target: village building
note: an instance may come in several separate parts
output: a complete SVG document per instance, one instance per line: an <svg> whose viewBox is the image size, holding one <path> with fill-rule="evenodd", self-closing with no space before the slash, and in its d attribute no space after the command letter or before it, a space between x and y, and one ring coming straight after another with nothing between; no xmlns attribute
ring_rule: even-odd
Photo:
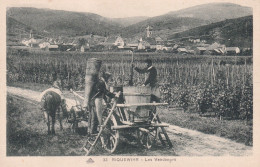
<svg viewBox="0 0 260 167"><path fill-rule="evenodd" d="M76 45L74 44L75 45L69 44L60 44L59 46L59 50L62 51L71 51L72 48L75 48Z"/></svg>
<svg viewBox="0 0 260 167"><path fill-rule="evenodd" d="M32 38L28 39L24 39L20 42L26 46L35 48L38 47L39 47L39 45L42 41L42 39L37 39Z"/></svg>
<svg viewBox="0 0 260 167"><path fill-rule="evenodd" d="M156 43L160 43L160 44L164 42L162 38L158 36L156 37L155 38Z"/></svg>
<svg viewBox="0 0 260 167"><path fill-rule="evenodd" d="M226 46L224 45L222 45L216 42L214 42L214 43L210 45L205 49L207 49L206 53L207 51L207 54L215 54L219 55L220 54L224 54L226 49Z"/></svg>
<svg viewBox="0 0 260 167"><path fill-rule="evenodd" d="M132 44L126 44L128 45L125 47L129 47L133 50L137 49L138 47L138 43L130 43Z"/></svg>
<svg viewBox="0 0 260 167"><path fill-rule="evenodd" d="M148 42L150 45L150 49L152 49L156 50L157 48L157 43L155 38L147 38L145 39L147 43Z"/></svg>
<svg viewBox="0 0 260 167"><path fill-rule="evenodd" d="M24 44L24 45L29 47L30 41L28 39L24 39L20 42L23 44Z"/></svg>
<svg viewBox="0 0 260 167"><path fill-rule="evenodd" d="M124 48L125 44L125 43L122 37L120 36L118 36L115 41L114 44L116 46L119 48Z"/></svg>
<svg viewBox="0 0 260 167"><path fill-rule="evenodd" d="M36 39L32 38L31 40L30 38L30 45L29 43L30 47L35 48L39 47L39 45L42 41L42 39Z"/></svg>
<svg viewBox="0 0 260 167"><path fill-rule="evenodd" d="M167 51L169 52L173 50L173 48L169 46L164 46L163 45L162 50Z"/></svg>
<svg viewBox="0 0 260 167"><path fill-rule="evenodd" d="M129 47L133 50L137 50L140 37L138 40L138 37L134 37L136 38L129 38L125 40L126 46L124 47Z"/></svg>
<svg viewBox="0 0 260 167"><path fill-rule="evenodd" d="M39 44L39 46L41 49L45 49L51 44L49 42L43 42Z"/></svg>
<svg viewBox="0 0 260 167"><path fill-rule="evenodd" d="M204 47L196 47L195 52L195 53L199 55L203 55L204 53L207 49Z"/></svg>
<svg viewBox="0 0 260 167"><path fill-rule="evenodd" d="M89 43L85 43L87 44L81 46L80 48L80 52L85 52L89 50L90 50L90 46Z"/></svg>
<svg viewBox="0 0 260 167"><path fill-rule="evenodd" d="M204 40L201 40L201 43L206 43L208 41Z"/></svg>
<svg viewBox="0 0 260 167"><path fill-rule="evenodd" d="M172 52L173 50L173 44L170 43L166 41L166 42L162 42L162 46L162 50L168 52ZM163 44L164 43L164 46Z"/></svg>
<svg viewBox="0 0 260 167"><path fill-rule="evenodd" d="M54 44L50 45L47 47L49 51L58 51L59 50L59 46Z"/></svg>
<svg viewBox="0 0 260 167"><path fill-rule="evenodd" d="M240 53L240 49L237 47L226 47L226 50L225 51L227 55L239 54Z"/></svg>
<svg viewBox="0 0 260 167"><path fill-rule="evenodd" d="M187 48L178 48L177 50L179 54L185 54L189 52L185 49Z"/></svg>
<svg viewBox="0 0 260 167"><path fill-rule="evenodd" d="M173 47L173 49L176 49L180 46L178 44L174 44Z"/></svg>
<svg viewBox="0 0 260 167"><path fill-rule="evenodd" d="M200 43L201 42L200 38L190 37L188 40L189 42L194 43Z"/></svg>
<svg viewBox="0 0 260 167"><path fill-rule="evenodd" d="M62 43L61 41L62 45L72 46L76 46L77 44L76 40L77 41L76 39L62 39Z"/></svg>
<svg viewBox="0 0 260 167"><path fill-rule="evenodd" d="M195 54L196 53L195 50L194 50L191 49L186 51L190 54Z"/></svg>
<svg viewBox="0 0 260 167"><path fill-rule="evenodd" d="M110 42L103 42L103 43L100 43L100 45L104 46L104 50L112 50L118 48L114 45L114 43L110 43ZM90 45L90 49L93 48L95 45ZM96 45L98 45L96 44Z"/></svg>
<svg viewBox="0 0 260 167"><path fill-rule="evenodd" d="M146 41L144 41L141 37L139 41L138 40L138 45L137 49L140 50L150 49L150 44Z"/></svg>
<svg viewBox="0 0 260 167"><path fill-rule="evenodd" d="M156 42L156 50L163 50L164 45L164 41L159 37L157 37L155 38Z"/></svg>
<svg viewBox="0 0 260 167"><path fill-rule="evenodd" d="M104 50L112 50L117 48L122 49L124 48L125 44L125 43L122 37L120 36L109 36L111 37L106 37L103 42L99 41L98 43L92 45L91 43L90 46L90 47L97 46L95 45L100 45L104 46Z"/></svg>
<svg viewBox="0 0 260 167"><path fill-rule="evenodd" d="M148 27L146 29L146 37L143 38L143 41L147 41L145 42L149 43L149 47L148 48L153 50L154 49L158 51L161 50L163 50L164 44L164 42L162 38L158 36L157 37L153 37L153 29L152 27L148 25Z"/></svg>
<svg viewBox="0 0 260 167"><path fill-rule="evenodd" d="M216 55L224 55L225 53L222 49L218 48L219 49L214 49L211 53L211 54Z"/></svg>

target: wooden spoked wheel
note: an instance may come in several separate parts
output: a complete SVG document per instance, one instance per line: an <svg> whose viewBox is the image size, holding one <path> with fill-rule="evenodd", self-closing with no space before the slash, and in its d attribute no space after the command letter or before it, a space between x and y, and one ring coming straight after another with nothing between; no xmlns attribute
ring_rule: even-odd
<svg viewBox="0 0 260 167"><path fill-rule="evenodd" d="M142 129L137 131L138 140L139 144L140 144L145 147L145 148L150 149L156 144L157 140L157 132L158 128L156 127L150 127L147 129Z"/></svg>
<svg viewBox="0 0 260 167"><path fill-rule="evenodd" d="M117 126L118 124L116 119L114 115L111 115L111 116L107 124L104 128L103 132L100 137L102 145L105 150L110 153L114 153L119 143L119 130L112 130L111 126ZM106 117L106 112L103 116L103 121L105 121Z"/></svg>

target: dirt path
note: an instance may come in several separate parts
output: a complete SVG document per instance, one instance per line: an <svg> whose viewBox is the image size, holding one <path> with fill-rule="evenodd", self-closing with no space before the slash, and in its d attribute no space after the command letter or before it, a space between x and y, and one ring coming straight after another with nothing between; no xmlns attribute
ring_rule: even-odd
<svg viewBox="0 0 260 167"><path fill-rule="evenodd" d="M223 138L212 135L205 134L197 131L187 129L172 125L166 129L173 144L173 149L155 149L146 151L141 153L141 155L165 155L192 156L251 156L253 151L252 147L242 144ZM11 94L35 101L39 101L40 92L33 91L31 90L12 87L7 87L7 92ZM127 147L127 154L123 151L126 149L122 149L119 153L121 155L140 155L138 152L138 147L132 146ZM75 105L75 101L71 99L67 99L68 105L70 106ZM133 149L133 151L130 150Z"/></svg>

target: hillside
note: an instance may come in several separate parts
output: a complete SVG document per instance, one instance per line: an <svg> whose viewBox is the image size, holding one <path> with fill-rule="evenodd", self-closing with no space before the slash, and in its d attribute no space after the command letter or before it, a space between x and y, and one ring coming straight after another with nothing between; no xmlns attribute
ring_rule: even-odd
<svg viewBox="0 0 260 167"><path fill-rule="evenodd" d="M6 21L7 34L12 35L14 35L22 33L29 34L29 33L32 28L14 19L7 16Z"/></svg>
<svg viewBox="0 0 260 167"><path fill-rule="evenodd" d="M120 34L126 38L133 38L145 35L145 28L149 25L153 27L153 32L154 36L160 36L164 39L171 35L197 27L220 21L227 19L231 19L245 16L252 15L252 8L251 8L229 3L211 3L183 9L178 11L170 12L164 15L153 17L140 17L118 18L107 18L96 14L90 13L74 12L58 10L42 9L21 7L9 8L7 11L7 16L38 32L46 34L50 36L65 36L69 37L82 36L92 34L102 36L114 36Z"/></svg>
<svg viewBox="0 0 260 167"><path fill-rule="evenodd" d="M39 31L43 31L48 32L52 34L57 35L73 36L90 34L91 33L101 35L107 35L110 33L117 33L121 26L104 17L91 13L85 13L73 12L58 10L43 9L29 8L9 8L6 15L17 20L18 20L24 24L33 28Z"/></svg>
<svg viewBox="0 0 260 167"><path fill-rule="evenodd" d="M138 23L127 27L122 30L122 32L123 36L130 37L140 34L145 35L145 30L148 25L152 26L153 28L153 34L161 36L166 36L178 32L190 29L201 25L205 25L207 23L203 20L194 18L182 18L164 17L163 19L160 17L153 17L155 18L148 19L144 21Z"/></svg>
<svg viewBox="0 0 260 167"><path fill-rule="evenodd" d="M110 20L116 23L117 23L123 27L126 27L137 23L145 20L149 18L150 17L142 16L137 16L139 17L135 17L119 18L111 18Z"/></svg>
<svg viewBox="0 0 260 167"><path fill-rule="evenodd" d="M32 29L33 33L34 31L34 36L38 38L41 38L43 34L38 32L34 29L33 28L22 23L12 18L7 16L6 21L6 29L7 37L6 42L7 40L7 45L21 45L20 42L20 40L24 38L28 38Z"/></svg>
<svg viewBox="0 0 260 167"><path fill-rule="evenodd" d="M123 29L122 34L128 37L142 34L144 35L145 29L148 25L152 26L154 29L154 34L164 37L166 37L175 33L183 31L200 26L205 25L216 22L225 20L226 19L230 19L237 18L245 16L252 15L252 8L242 6L230 3L209 3L211 4L206 4L188 8L177 11L167 13L167 14L155 17L153 17L133 25L127 27Z"/></svg>
<svg viewBox="0 0 260 167"><path fill-rule="evenodd" d="M168 15L174 17L185 17L198 18L212 23L222 21L226 19L232 19L250 15L254 14L252 8L238 5L237 4L229 3L208 3L210 4L205 4L192 7L184 9L178 11L170 12L165 15Z"/></svg>
<svg viewBox="0 0 260 167"><path fill-rule="evenodd" d="M173 39L187 37L191 36L198 37L203 37L210 43L214 41L224 44L227 46L252 47L253 41L253 16L245 16L247 17L243 17L235 19L227 19L227 20L199 27L186 31L169 36L169 39Z"/></svg>

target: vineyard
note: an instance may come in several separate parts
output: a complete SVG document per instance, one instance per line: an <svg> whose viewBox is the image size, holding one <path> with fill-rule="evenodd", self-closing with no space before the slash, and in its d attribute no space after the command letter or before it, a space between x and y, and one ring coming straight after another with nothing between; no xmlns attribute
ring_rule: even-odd
<svg viewBox="0 0 260 167"><path fill-rule="evenodd" d="M221 118L223 117L233 119L252 119L253 111L253 68L252 57L236 57L232 56L228 57L212 56L197 56L156 53L148 54L136 53L134 57L134 64L138 67L144 67L144 60L149 57L153 60L153 66L155 66L158 74L157 78L162 100L172 105L181 107L185 110L193 110L201 114L210 113ZM76 90L83 90L86 65L87 58L96 57L103 61L103 65L102 70L113 74L109 82L109 86L114 86L127 85L130 78L131 57L130 53L75 53L32 51L25 55L18 54L13 50L7 50L7 84L18 82L23 83L30 83L51 84L57 75L61 78L64 89L72 88ZM141 85L144 81L146 75L134 72L134 85Z"/></svg>

